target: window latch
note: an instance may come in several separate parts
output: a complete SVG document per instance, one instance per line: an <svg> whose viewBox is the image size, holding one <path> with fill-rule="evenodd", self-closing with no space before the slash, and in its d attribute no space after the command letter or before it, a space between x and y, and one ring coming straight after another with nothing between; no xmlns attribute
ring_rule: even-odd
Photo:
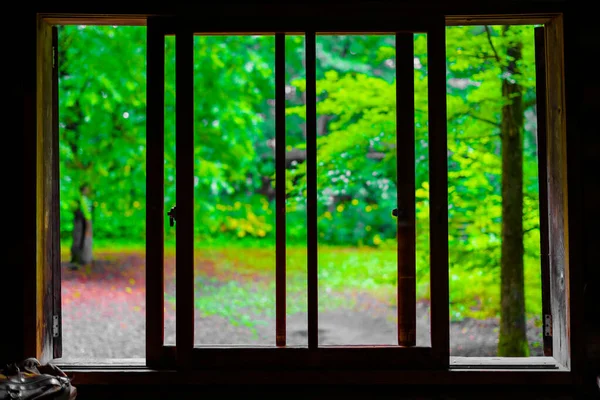
<svg viewBox="0 0 600 400"><path fill-rule="evenodd" d="M392 216L397 218L402 221L407 219L408 217L408 213L406 209L404 208L396 208L392 210Z"/></svg>
<svg viewBox="0 0 600 400"><path fill-rule="evenodd" d="M544 330L544 336L552 336L552 315L550 314L545 314L544 317L544 327L543 332Z"/></svg>
<svg viewBox="0 0 600 400"><path fill-rule="evenodd" d="M169 223L170 227L173 227L176 219L176 206L173 206L167 214L169 217Z"/></svg>
<svg viewBox="0 0 600 400"><path fill-rule="evenodd" d="M60 334L59 327L59 316L57 315L53 315L53 337L59 337L59 332Z"/></svg>

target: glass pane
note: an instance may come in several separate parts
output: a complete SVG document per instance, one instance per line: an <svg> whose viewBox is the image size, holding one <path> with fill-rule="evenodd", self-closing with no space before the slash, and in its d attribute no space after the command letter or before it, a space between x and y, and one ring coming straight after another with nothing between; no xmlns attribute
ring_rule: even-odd
<svg viewBox="0 0 600 400"><path fill-rule="evenodd" d="M396 223L390 212L396 207L396 176L395 49L395 36L368 35L370 36L317 36L317 108L318 164L319 304L319 344L345 345L346 344L397 344L396 300L397 260Z"/></svg>
<svg viewBox="0 0 600 400"><path fill-rule="evenodd" d="M59 117L61 237L63 359L134 358L145 357L145 251L146 79L146 27L83 26L59 26Z"/></svg>
<svg viewBox="0 0 600 400"><path fill-rule="evenodd" d="M450 261L451 354L458 356L543 356L541 330L541 286L538 173L537 164L534 36L533 26L514 26L475 26L447 28L447 51L448 73L447 87L448 117L449 239Z"/></svg>
<svg viewBox="0 0 600 400"><path fill-rule="evenodd" d="M273 143L275 135L274 122L274 36L195 36L194 43L195 172L195 344L275 344L275 242L274 183L275 164Z"/></svg>
<svg viewBox="0 0 600 400"><path fill-rule="evenodd" d="M304 35L286 36L286 104L288 112L286 118L286 165L287 197L286 201L287 271L287 314L286 318L287 328L287 345L308 345L307 284L307 223L306 196L304 175L306 171L306 136L306 120L304 88L302 84L305 80L305 44Z"/></svg>
<svg viewBox="0 0 600 400"><path fill-rule="evenodd" d="M164 157L164 198L165 216L164 239L164 345L176 345L176 314L175 310L176 298L175 275L175 260L176 228L170 225L169 219L166 214L176 203L176 175L175 118L175 108L176 104L175 85L175 46L176 36L165 36L165 46L164 119L165 148Z"/></svg>
<svg viewBox="0 0 600 400"><path fill-rule="evenodd" d="M429 146L428 123L428 89L427 34L414 34L414 72L415 128L415 193L416 209L416 303L417 333L416 346L431 346L430 325L430 221L429 188Z"/></svg>

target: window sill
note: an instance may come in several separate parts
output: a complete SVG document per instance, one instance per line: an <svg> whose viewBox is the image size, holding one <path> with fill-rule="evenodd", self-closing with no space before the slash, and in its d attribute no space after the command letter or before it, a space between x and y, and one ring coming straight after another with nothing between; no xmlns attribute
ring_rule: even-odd
<svg viewBox="0 0 600 400"><path fill-rule="evenodd" d="M564 372L569 370L562 366L552 357L456 357L452 356L450 359L449 371L468 370L554 370ZM51 361L56 365L65 370L79 370L83 371L92 370L96 371L111 370L135 370L142 371L151 370L146 367L146 362L145 358L130 358L116 359L112 358L102 359L70 358L60 358Z"/></svg>
<svg viewBox="0 0 600 400"><path fill-rule="evenodd" d="M130 365L79 366L56 364L72 378L74 385L109 385L118 384L127 385L148 384L152 385L209 384L345 384L358 384L455 385L546 385L570 385L576 383L577 379L572 372L560 367L552 369L532 368L507 368L487 366L483 368L453 366L445 370L383 370L363 369L350 370L276 369L213 369L189 371L157 370Z"/></svg>
<svg viewBox="0 0 600 400"><path fill-rule="evenodd" d="M499 370L497 369L519 370L523 369L530 370L534 369L553 370L568 371L563 367L552 357L450 357L450 369L488 369Z"/></svg>

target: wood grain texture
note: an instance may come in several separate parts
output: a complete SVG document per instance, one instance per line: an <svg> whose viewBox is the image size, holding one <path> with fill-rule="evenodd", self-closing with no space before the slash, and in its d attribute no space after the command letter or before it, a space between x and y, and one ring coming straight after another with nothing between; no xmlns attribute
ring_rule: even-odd
<svg viewBox="0 0 600 400"><path fill-rule="evenodd" d="M551 310L553 321L553 357L565 367L570 368L569 272L568 253L568 215L566 161L566 135L564 93L564 59L562 18L556 18L545 26L547 78L546 76L547 98L546 108L547 116L547 172L548 180L547 185L548 195L550 274Z"/></svg>
<svg viewBox="0 0 600 400"><path fill-rule="evenodd" d="M546 105L546 69L545 65L546 59L545 36L544 27L535 27L536 98L537 130L538 156L539 203L540 227L540 233L542 308L542 323L544 323L546 315L551 315L550 269L549 248L548 215L547 159L547 135L546 124L547 120ZM545 356L552 356L552 335L548 335L543 331L543 350Z"/></svg>
<svg viewBox="0 0 600 400"><path fill-rule="evenodd" d="M53 302L52 264L53 258L52 208L53 192L53 87L52 80L53 74L52 27L42 20L38 18L37 57L37 157L37 202L36 206L37 222L37 253L35 305L36 334L35 343L28 351L43 363L53 358L53 339L52 324Z"/></svg>

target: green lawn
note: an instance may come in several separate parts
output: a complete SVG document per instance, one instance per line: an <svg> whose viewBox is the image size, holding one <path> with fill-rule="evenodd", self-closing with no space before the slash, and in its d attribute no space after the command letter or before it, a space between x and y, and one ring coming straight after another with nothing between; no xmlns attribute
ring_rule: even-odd
<svg viewBox="0 0 600 400"><path fill-rule="evenodd" d="M208 313L223 312L224 304L230 304L233 309L245 308L251 314L265 314L266 310L274 310L275 292L275 254L273 245L258 245L238 243L226 245L217 243L198 245L196 249L195 275L200 296L196 296L196 307ZM396 250L391 248L319 246L319 284L321 308L351 307L352 296L362 292L394 306L396 301ZM500 316L500 281L499 270L465 269L455 264L450 271L450 286L451 318L456 321L466 317L482 319ZM287 248L287 262L288 313L306 310L306 246L295 245ZM525 282L527 318L537 318L541 313L540 271L538 266L525 263ZM143 258L145 249L143 244L95 241L94 252L98 259L110 255L113 260L120 255L138 254ZM429 301L429 266L417 265L417 301ZM174 244L167 244L164 250L168 258L174 256ZM68 259L69 244L62 244L63 259Z"/></svg>

